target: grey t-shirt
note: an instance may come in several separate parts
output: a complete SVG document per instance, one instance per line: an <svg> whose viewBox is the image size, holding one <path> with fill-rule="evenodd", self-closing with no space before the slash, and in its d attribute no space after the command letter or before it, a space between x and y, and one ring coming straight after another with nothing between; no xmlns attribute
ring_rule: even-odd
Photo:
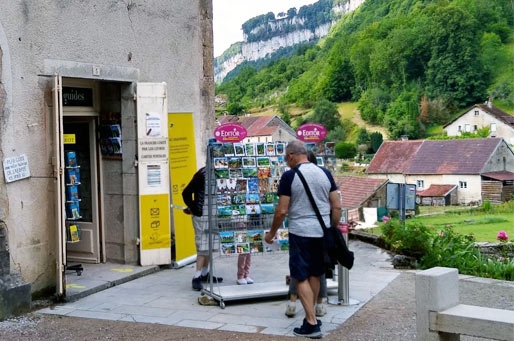
<svg viewBox="0 0 514 341"><path fill-rule="evenodd" d="M323 231L318 219L305 190L302 181L293 169L285 172L281 178L278 191L279 196L284 195L290 197L290 203L288 212L289 226L289 232L296 235L304 237L323 237ZM327 228L330 227L330 209L329 193L338 189L330 172L326 169L309 162L300 164L297 167L303 175L309 187Z"/></svg>

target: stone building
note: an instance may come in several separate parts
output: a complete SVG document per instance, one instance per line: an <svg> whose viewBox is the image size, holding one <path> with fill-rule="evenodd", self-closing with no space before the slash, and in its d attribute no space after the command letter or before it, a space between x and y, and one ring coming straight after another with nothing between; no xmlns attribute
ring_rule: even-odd
<svg viewBox="0 0 514 341"><path fill-rule="evenodd" d="M162 193L169 200L167 113L192 113L195 134L191 141L196 145L196 161L204 161L207 132L214 128L214 98L212 12L212 0L150 0L146 1L66 0L24 1L2 1L0 13L0 154L4 166L0 176L0 218L7 231L11 271L20 272L23 283L30 283L32 294L54 288L58 295L66 294L63 273L69 262L141 264L145 238L141 234L141 193L155 195L155 181L161 185ZM158 155L142 151L143 146L160 145L165 152ZM162 221L152 221L152 228L168 228L168 211ZM151 256L145 262L169 262L168 254L162 259ZM81 229L69 228L76 212ZM141 181L142 175L147 181L146 190ZM80 168L73 168L73 156ZM158 211L150 206L150 216ZM80 205L80 212L72 205Z"/></svg>

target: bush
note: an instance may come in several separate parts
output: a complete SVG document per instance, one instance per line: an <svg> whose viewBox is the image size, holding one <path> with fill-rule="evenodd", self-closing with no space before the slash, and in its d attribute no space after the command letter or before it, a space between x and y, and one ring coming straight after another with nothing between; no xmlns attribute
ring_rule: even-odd
<svg viewBox="0 0 514 341"><path fill-rule="evenodd" d="M336 158L343 159L347 159L354 158L357 152L356 146L352 143L344 142L340 142L336 144L335 148L335 152Z"/></svg>
<svg viewBox="0 0 514 341"><path fill-rule="evenodd" d="M382 226L382 232L386 243L393 252L413 257L419 260L429 251L432 239L432 234L430 229L426 228L423 224L417 223L402 225L398 219L391 219Z"/></svg>

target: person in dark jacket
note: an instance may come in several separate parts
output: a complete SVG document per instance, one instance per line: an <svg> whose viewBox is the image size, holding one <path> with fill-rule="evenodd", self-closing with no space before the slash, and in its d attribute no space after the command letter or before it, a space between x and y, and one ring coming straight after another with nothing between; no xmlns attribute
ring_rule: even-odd
<svg viewBox="0 0 514 341"><path fill-rule="evenodd" d="M196 265L196 271L192 280L192 289L198 291L203 289L202 282L206 282L210 280L209 269L209 235L208 212L207 204L205 201L206 171L205 167L201 167L194 175L189 183L182 192L182 196L186 207L183 211L187 214L192 215L192 220L195 233L195 242L197 254ZM213 283L222 282L223 278L213 276Z"/></svg>

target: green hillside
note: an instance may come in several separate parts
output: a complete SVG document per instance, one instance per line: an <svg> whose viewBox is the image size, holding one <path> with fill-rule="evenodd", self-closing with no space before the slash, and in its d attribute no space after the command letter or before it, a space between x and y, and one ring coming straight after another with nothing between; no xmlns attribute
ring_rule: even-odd
<svg viewBox="0 0 514 341"><path fill-rule="evenodd" d="M225 95L228 99L227 105L216 110L239 114L272 106L294 126L309 121L325 124L335 139L348 141L357 135L352 115L343 113L338 121L326 120L322 113L346 102L354 103L366 125L382 126L391 140L407 134L412 139L440 133L440 127L464 109L492 98L494 105L510 113L514 113L514 19L511 0L442 0L438 1L418 0L367 0L358 10L343 17L334 25L329 35L317 44L300 46L286 57L275 59L262 68L246 64L233 71L231 77L216 87L216 93ZM291 112L303 112L302 116L292 116Z"/></svg>

